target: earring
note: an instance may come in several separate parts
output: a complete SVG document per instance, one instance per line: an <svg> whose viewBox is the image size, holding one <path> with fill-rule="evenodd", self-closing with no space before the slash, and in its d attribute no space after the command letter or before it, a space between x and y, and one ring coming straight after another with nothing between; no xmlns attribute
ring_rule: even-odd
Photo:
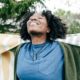
<svg viewBox="0 0 80 80"><path fill-rule="evenodd" d="M49 31L46 32L49 33Z"/></svg>

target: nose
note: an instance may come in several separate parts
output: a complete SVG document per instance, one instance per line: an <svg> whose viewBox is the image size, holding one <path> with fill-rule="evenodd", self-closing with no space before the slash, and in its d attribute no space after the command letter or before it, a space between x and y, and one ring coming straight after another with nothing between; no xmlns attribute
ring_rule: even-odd
<svg viewBox="0 0 80 80"><path fill-rule="evenodd" d="M27 22L27 24L32 22L33 21L37 21L37 18L33 17L34 18L30 18Z"/></svg>

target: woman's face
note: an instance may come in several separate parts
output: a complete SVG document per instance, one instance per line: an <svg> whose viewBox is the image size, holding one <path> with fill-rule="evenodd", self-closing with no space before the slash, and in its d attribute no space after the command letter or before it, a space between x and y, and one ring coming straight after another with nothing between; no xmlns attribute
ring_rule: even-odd
<svg viewBox="0 0 80 80"><path fill-rule="evenodd" d="M27 27L28 33L35 32L44 34L49 33L50 30L49 30L47 21L44 15L43 17L42 15L38 13L34 13L29 19L27 22Z"/></svg>

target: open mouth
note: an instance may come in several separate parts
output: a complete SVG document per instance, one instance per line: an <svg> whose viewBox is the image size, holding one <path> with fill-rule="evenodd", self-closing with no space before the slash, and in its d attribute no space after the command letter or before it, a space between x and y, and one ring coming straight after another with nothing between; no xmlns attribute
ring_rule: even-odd
<svg viewBox="0 0 80 80"><path fill-rule="evenodd" d="M40 25L40 22L30 22L29 26L34 25Z"/></svg>
<svg viewBox="0 0 80 80"><path fill-rule="evenodd" d="M35 22L31 22L30 25L37 25L39 24Z"/></svg>

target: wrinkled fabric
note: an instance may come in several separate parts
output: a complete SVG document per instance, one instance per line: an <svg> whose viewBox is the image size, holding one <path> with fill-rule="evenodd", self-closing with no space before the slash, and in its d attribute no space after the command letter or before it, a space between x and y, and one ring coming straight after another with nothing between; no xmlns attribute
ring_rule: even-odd
<svg viewBox="0 0 80 80"><path fill-rule="evenodd" d="M25 44L23 47L21 47L18 57L17 64L17 75L19 79L20 80L63 80L63 65L64 61L63 52L62 52L60 47L58 43L59 42L55 42L55 41L51 43L49 42L48 42L41 44L39 44L35 45L30 43L32 42L26 43ZM33 53L34 52L36 53Z"/></svg>
<svg viewBox="0 0 80 80"><path fill-rule="evenodd" d="M64 80L80 80L80 47L78 46L73 45L60 42L59 43L62 48L64 55ZM17 61L18 53L20 49L20 46L22 45L20 45L17 50L15 57L15 61L14 70L14 80L18 80L16 73Z"/></svg>

